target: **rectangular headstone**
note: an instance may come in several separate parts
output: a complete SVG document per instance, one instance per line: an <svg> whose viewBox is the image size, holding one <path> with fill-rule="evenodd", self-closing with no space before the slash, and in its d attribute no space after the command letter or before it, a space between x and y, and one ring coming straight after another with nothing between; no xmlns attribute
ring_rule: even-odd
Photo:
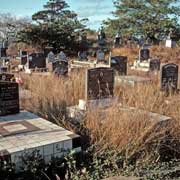
<svg viewBox="0 0 180 180"><path fill-rule="evenodd" d="M28 62L28 69L42 68L46 68L46 59L43 53L33 53L29 55Z"/></svg>
<svg viewBox="0 0 180 180"><path fill-rule="evenodd" d="M4 115L13 114L19 113L19 88L17 83L13 82L0 82L0 116Z"/></svg>
<svg viewBox="0 0 180 180"><path fill-rule="evenodd" d="M21 59L19 60L21 60L20 64L23 65L25 65L27 62L28 55L27 51L20 51L20 55Z"/></svg>
<svg viewBox="0 0 180 180"><path fill-rule="evenodd" d="M94 69L89 69L87 70L86 79L86 100L92 100L101 99L110 98L114 96L114 70L111 68L92 68Z"/></svg>
<svg viewBox="0 0 180 180"><path fill-rule="evenodd" d="M119 75L127 75L127 57L125 56L113 56L115 57L111 57L111 67L118 72Z"/></svg>
<svg viewBox="0 0 180 180"><path fill-rule="evenodd" d="M140 49L139 54L139 60L142 61L148 60L150 57L150 50L146 48L142 49Z"/></svg>
<svg viewBox="0 0 180 180"><path fill-rule="evenodd" d="M97 60L98 61L104 61L105 59L105 54L103 50L99 50L96 52Z"/></svg>
<svg viewBox="0 0 180 180"><path fill-rule="evenodd" d="M160 69L160 65L161 63L159 59L151 59L150 62L150 67L149 65L150 71L159 71Z"/></svg>
<svg viewBox="0 0 180 180"><path fill-rule="evenodd" d="M169 91L170 89L175 90L177 90L178 84L178 65L174 64L167 64L163 66L162 65L161 72L161 90L164 91Z"/></svg>

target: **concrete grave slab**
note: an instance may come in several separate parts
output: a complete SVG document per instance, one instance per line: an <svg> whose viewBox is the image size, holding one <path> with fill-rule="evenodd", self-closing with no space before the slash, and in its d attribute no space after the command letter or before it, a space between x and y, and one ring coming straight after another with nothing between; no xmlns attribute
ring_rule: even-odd
<svg viewBox="0 0 180 180"><path fill-rule="evenodd" d="M28 153L32 153L33 151L38 150L47 163L51 160L51 157L57 157L61 158L69 150L74 149L77 153L81 151L81 145L80 136L77 135L63 128L58 126L27 111L21 111L20 113L15 115L1 116L0 119L0 152L1 156L8 155L11 162L16 164L16 170L19 171L21 166L24 166L21 158L24 154Z"/></svg>

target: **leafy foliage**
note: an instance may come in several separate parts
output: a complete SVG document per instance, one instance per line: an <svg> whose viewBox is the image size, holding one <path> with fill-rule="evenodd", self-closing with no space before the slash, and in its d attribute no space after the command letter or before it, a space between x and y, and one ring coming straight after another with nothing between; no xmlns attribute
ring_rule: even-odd
<svg viewBox="0 0 180 180"><path fill-rule="evenodd" d="M127 0L115 0L114 5L116 9L114 13L112 14L114 14L116 18L111 20L111 19L108 20L104 22L107 27L108 31L113 34L119 31L123 34L138 35L142 35L154 41L154 42L168 35L171 30L175 34L177 39L179 39L180 37L180 24L178 20L179 20L180 14L179 0L133 0L135 1Z"/></svg>
<svg viewBox="0 0 180 180"><path fill-rule="evenodd" d="M68 49L72 49L72 48L75 44L76 37L78 33L84 26L77 18L77 14L72 11L68 10L69 7L67 3L63 0L49 0L44 6L44 10L42 10L36 13L32 16L33 23L22 31L20 33L19 40L27 43L36 45L40 47L43 47L50 46L57 50L58 49L62 46Z"/></svg>

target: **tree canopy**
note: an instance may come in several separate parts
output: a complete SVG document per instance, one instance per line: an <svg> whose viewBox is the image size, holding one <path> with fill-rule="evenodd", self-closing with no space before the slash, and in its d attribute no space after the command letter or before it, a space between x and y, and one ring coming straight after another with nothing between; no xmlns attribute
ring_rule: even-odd
<svg viewBox="0 0 180 180"><path fill-rule="evenodd" d="M33 23L22 31L20 33L19 40L25 42L39 46L43 48L43 47L50 46L57 50L61 47L63 46L65 48L70 49L74 46L75 38L77 34L81 29L85 27L78 19L77 17L78 17L76 13L68 9L69 7L67 3L63 0L50 0L44 5L44 9L32 15L32 17Z"/></svg>
<svg viewBox="0 0 180 180"><path fill-rule="evenodd" d="M172 31L179 39L180 21L180 0L125 0L114 0L115 11L113 13L115 17L114 19L109 19L103 23L106 25L106 26L109 33L114 34L119 30L122 34L137 35L141 35L154 41L160 40L166 36Z"/></svg>

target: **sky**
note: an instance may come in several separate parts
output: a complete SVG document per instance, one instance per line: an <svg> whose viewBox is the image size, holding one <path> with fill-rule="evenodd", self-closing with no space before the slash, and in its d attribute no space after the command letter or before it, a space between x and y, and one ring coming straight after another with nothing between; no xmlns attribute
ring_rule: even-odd
<svg viewBox="0 0 180 180"><path fill-rule="evenodd" d="M66 1L69 5L71 10L75 11L79 16L79 18L88 18L89 20L89 24L88 22L87 26L93 29L98 29L101 25L102 21L108 18L112 17L111 13L114 9L112 0L66 0ZM49 0L0 0L0 13L10 13L18 17L29 16L30 18L32 14L38 11L43 9L43 5Z"/></svg>

